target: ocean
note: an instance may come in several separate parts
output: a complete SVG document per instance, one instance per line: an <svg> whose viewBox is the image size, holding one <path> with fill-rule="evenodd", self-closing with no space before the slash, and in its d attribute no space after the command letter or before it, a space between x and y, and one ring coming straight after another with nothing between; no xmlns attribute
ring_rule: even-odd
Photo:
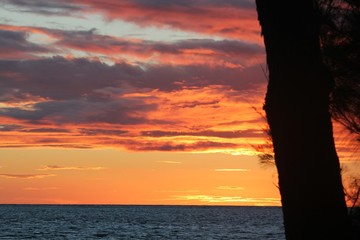
<svg viewBox="0 0 360 240"><path fill-rule="evenodd" d="M155 206L111 205L0 205L0 239L42 239L47 240L74 239L78 240L85 239L182 239L190 240L197 239L220 239L224 240L237 239L257 240L261 239L268 240L285 240L282 219L281 207L239 207L217 206Z"/></svg>

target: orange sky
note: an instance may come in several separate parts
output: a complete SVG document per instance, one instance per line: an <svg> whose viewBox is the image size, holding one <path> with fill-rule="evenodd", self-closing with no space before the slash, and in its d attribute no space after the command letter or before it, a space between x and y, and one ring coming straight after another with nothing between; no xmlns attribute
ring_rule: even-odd
<svg viewBox="0 0 360 240"><path fill-rule="evenodd" d="M279 205L275 166L260 165L255 147L266 143L266 138L262 107L266 86L265 53L260 33L254 1L190 1L76 0L42 1L41 6L30 2L5 0L0 7L0 126L0 203L69 203L247 205ZM350 145L342 140L342 130L337 127L338 148L344 164L355 158Z"/></svg>
<svg viewBox="0 0 360 240"><path fill-rule="evenodd" d="M13 174L1 174L1 203L62 203L69 204L73 203L110 204L178 204L243 205L277 205L279 200L275 185L276 181L275 170L259 168L257 159L253 157L239 156L211 153L204 154L184 153L127 153L115 150L104 149L88 150L28 149L12 150L1 150L3 169Z"/></svg>

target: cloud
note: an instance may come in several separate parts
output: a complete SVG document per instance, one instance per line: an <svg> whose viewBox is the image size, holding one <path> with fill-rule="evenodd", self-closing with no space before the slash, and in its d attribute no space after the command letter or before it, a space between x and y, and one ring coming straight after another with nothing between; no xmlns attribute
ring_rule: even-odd
<svg viewBox="0 0 360 240"><path fill-rule="evenodd" d="M263 86L266 82L259 65L264 56L264 48L254 37L258 32L249 23L257 22L254 13L254 3L250 1L204 1L200 0L190 1L128 1L59 0L55 2L48 0L35 0L2 1L7 10L45 14L50 20L59 21L59 14L74 17L102 14L107 20L119 20L132 22L144 27L165 28L175 34L174 30L199 32L198 38L186 39L186 33L180 33L183 39L175 41L154 41L109 35L99 30L55 29L31 26L0 25L0 41L12 57L0 56L0 122L1 147L45 147L84 148L112 147L136 151L236 151L245 147L246 138L252 141L262 136L250 123L245 111L235 117L236 105L253 97L252 89ZM231 125L220 125L227 121L235 123ZM55 26L46 23L40 25Z"/></svg>
<svg viewBox="0 0 360 240"><path fill-rule="evenodd" d="M175 104L173 104L174 107L179 108L194 108L200 106L204 106L208 105L215 106L221 101L218 100L214 100L210 101L188 101L182 102Z"/></svg>
<svg viewBox="0 0 360 240"><path fill-rule="evenodd" d="M264 60L265 52L263 45L258 43L248 42L241 40L215 40L210 38L192 39L187 39L175 41L153 41L104 35L97 33L96 29L84 30L67 30L43 28L39 27L6 25L0 25L0 26L0 43L1 41L1 32L4 32L4 37L12 39L5 39L3 45L11 59L22 58L30 59L42 53L57 55L68 56L76 54L75 51L84 55L97 59L101 59L113 62L117 62L126 61L135 64L139 62L150 64L164 64L187 65L200 64L214 66L219 66L229 68L241 68L256 64ZM37 45L27 39L34 35L41 35L43 39L50 39L51 44L43 40L37 41Z"/></svg>
<svg viewBox="0 0 360 240"><path fill-rule="evenodd" d="M63 58L46 59L21 61L12 61L0 60L0 76L4 79L0 83L0 98L7 106L2 107L0 114L7 117L32 122L50 121L58 123L100 123L123 124L141 124L147 122L162 122L158 120L150 120L146 118L147 112L156 111L158 106L156 102L147 103L149 99L156 99L156 95L145 98L135 97L125 97L126 91L132 92L144 89L170 92L185 88L199 88L213 85L234 86L238 91L251 88L257 81L252 82L252 79L242 79L243 70L237 69L211 68L207 66L171 66L167 65L151 66L143 69L139 66L134 66L124 63L109 66L105 64L84 59L67 60ZM216 102L202 102L182 103L184 107L191 107L216 104ZM237 83L243 81L243 85Z"/></svg>
<svg viewBox="0 0 360 240"><path fill-rule="evenodd" d="M119 19L135 23L141 26L147 26L166 27L184 31L190 31L205 34L219 35L236 38L259 39L260 33L255 9L255 5L253 1L205 1L201 0L187 1L139 1L125 0L121 1L107 0L103 1L89 0L76 0L76 2L103 14L110 19Z"/></svg>
<svg viewBox="0 0 360 240"><path fill-rule="evenodd" d="M84 59L74 59L54 58L19 61L1 61L5 64L0 64L0 74L12 71L18 78L4 74L4 81L0 81L0 97L1 101L0 116L2 123L0 130L2 137L1 147L49 147L82 148L112 147L134 151L198 151L245 152L241 149L249 147L247 141L251 142L264 136L257 128L255 119L259 119L251 110L245 112L240 97L250 99L255 96L250 94L250 85L240 90L231 89L230 83L243 80L237 78L236 73L242 74L242 70L211 68L207 66L154 66L143 68L124 63L112 66ZM101 78L100 71L105 71ZM232 125L224 124L231 121ZM229 74L229 80L225 74ZM232 114L239 110L238 114Z"/></svg>
<svg viewBox="0 0 360 240"><path fill-rule="evenodd" d="M160 163L171 164L182 164L182 162L176 161L156 161Z"/></svg>
<svg viewBox="0 0 360 240"><path fill-rule="evenodd" d="M197 87L201 87L213 85L227 86L235 90L239 91L251 89L261 84L265 84L265 79L261 71L260 65L243 69L241 68L229 68L222 66L195 65L181 66L161 64L149 65L133 65L125 63L118 63L112 66L103 63L82 58L74 59L67 59L59 57L49 58L50 59L16 60L0 60L0 76L3 80L1 83L0 99L4 102L35 101L43 101L47 99L58 100L76 99L81 98L93 101L106 101L125 92L129 87L141 89L157 89L161 91L172 91L184 88ZM198 102L188 103L184 102L183 107L191 107L197 104L211 104L211 102Z"/></svg>
<svg viewBox="0 0 360 240"><path fill-rule="evenodd" d="M32 12L47 15L76 15L81 16L81 14L96 13L104 15L109 20L119 20L131 22L143 27L150 27L169 28L177 30L194 32L202 34L216 35L231 38L245 39L260 42L260 33L254 1L249 0L241 1L228 0L224 1L205 1L201 0L187 1L170 1L158 0L154 1L124 0L120 1L114 0L105 0L101 1L93 0L60 0L55 2L51 0L31 0L27 1L23 0L6 0L6 6L13 6L12 11L27 12Z"/></svg>
<svg viewBox="0 0 360 240"><path fill-rule="evenodd" d="M25 129L21 130L22 132L35 133L67 133L71 132L70 130L58 128L31 128L29 129Z"/></svg>
<svg viewBox="0 0 360 240"><path fill-rule="evenodd" d="M134 125L144 123L148 121L144 115L146 112L157 109L155 104L146 104L139 102L127 100L120 100L104 102L97 102L79 99L81 100L53 101L40 102L33 105L33 110L27 110L16 108L4 108L0 109L0 115L21 120L25 120L34 123L40 123L44 120L49 120L55 123L99 123L122 124L129 124ZM137 116L134 115L138 112Z"/></svg>
<svg viewBox="0 0 360 240"><path fill-rule="evenodd" d="M79 129L80 133L80 134L89 136L104 135L112 135L116 136L118 135L122 135L128 132L128 131L123 130L111 129L97 129L85 128L81 128L83 129Z"/></svg>
<svg viewBox="0 0 360 240"><path fill-rule="evenodd" d="M259 78L256 74L254 77L246 78L243 76L248 73L248 69L233 68L215 67L204 65L178 66L168 65L158 65L156 66L148 66L147 71L143 73L147 75L145 80L143 77L146 75L141 75L134 81L135 86L142 88L147 88L158 89L165 92L188 88L199 88L214 85L226 87L229 87L238 91L242 91L252 89L258 85L266 83L263 74ZM259 65L256 69L261 70Z"/></svg>
<svg viewBox="0 0 360 240"><path fill-rule="evenodd" d="M65 166L51 165L47 165L37 169L42 171L49 170L101 170L106 169L103 167L91 167L73 166Z"/></svg>
<svg viewBox="0 0 360 240"><path fill-rule="evenodd" d="M85 31L60 31L48 30L49 33L58 38L56 45L60 47L97 54L102 54L115 59L121 56L125 58L134 58L138 61L163 63L170 62L173 64L182 65L198 64L219 65L233 67L241 67L259 61L258 59L263 59L265 52L263 46L255 43L251 43L238 40L191 39L183 40L172 42L166 42L135 39L129 39L96 34L95 30Z"/></svg>
<svg viewBox="0 0 360 240"><path fill-rule="evenodd" d="M13 124L4 124L0 125L0 132L14 132L33 133L70 133L71 131L67 129L57 128L31 128L19 125ZM1 113L1 109L0 111Z"/></svg>
<svg viewBox="0 0 360 240"><path fill-rule="evenodd" d="M208 195L181 195L177 196L172 196L172 200L192 201L207 203L241 203L246 204L265 205L279 205L280 203L280 199L276 198L250 198L238 196L228 196Z"/></svg>
<svg viewBox="0 0 360 240"><path fill-rule="evenodd" d="M112 67L102 63L83 59L79 59L67 60L63 58L58 57L54 58L23 61L12 61L0 60L0 75L3 80L1 85L7 93L13 93L3 100L11 101L14 99L27 99L33 96L40 96L45 99L63 100L84 97L82 98L98 99L98 101L105 100L107 96L94 91L94 90L114 86L120 86L124 79L129 81L142 72L140 68L131 66L126 64L118 64ZM18 91L10 91L14 89Z"/></svg>
<svg viewBox="0 0 360 240"><path fill-rule="evenodd" d="M22 179L35 179L48 177L57 176L53 174L0 174L1 177L9 178Z"/></svg>
<svg viewBox="0 0 360 240"><path fill-rule="evenodd" d="M50 51L44 47L27 41L27 32L18 32L3 30L0 29L0 58L3 59L29 58L31 58L32 53L44 53Z"/></svg>
<svg viewBox="0 0 360 240"><path fill-rule="evenodd" d="M142 132L140 133L144 136L155 137L163 137L184 136L190 136L207 137L228 138L246 138L257 137L261 137L265 134L264 133L260 131L251 129L252 130L224 131L212 131L212 130L193 132L174 132L157 130L151 131L147 131Z"/></svg>
<svg viewBox="0 0 360 240"><path fill-rule="evenodd" d="M20 125L12 124L4 124L0 125L0 132L8 132L21 130L24 128Z"/></svg>
<svg viewBox="0 0 360 240"><path fill-rule="evenodd" d="M212 149L227 149L236 148L238 145L234 143L217 142L209 141L198 141L194 143L186 144L187 143L165 142L145 142L145 141L140 144L135 144L127 145L127 148L131 150L140 151L172 151L176 152L189 151L202 151Z"/></svg>
<svg viewBox="0 0 360 240"><path fill-rule="evenodd" d="M72 12L74 11L78 11L82 8L81 7L71 2L71 0L61 0L57 1L47 0L3 0L1 4L7 8L11 5L17 6L16 7L16 9L12 9L10 10L16 11L27 12L31 12L40 14L51 15L68 15Z"/></svg>
<svg viewBox="0 0 360 240"><path fill-rule="evenodd" d="M24 190L29 191L36 191L51 190L57 190L61 188L57 187L27 187L25 188L24 189Z"/></svg>

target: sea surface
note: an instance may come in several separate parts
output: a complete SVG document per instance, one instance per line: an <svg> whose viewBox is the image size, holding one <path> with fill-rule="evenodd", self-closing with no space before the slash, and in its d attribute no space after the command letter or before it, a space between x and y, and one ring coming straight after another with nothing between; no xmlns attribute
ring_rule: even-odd
<svg viewBox="0 0 360 240"><path fill-rule="evenodd" d="M199 239L219 239L226 240L230 239L267 240L284 240L284 233L281 209L277 207L228 207L206 206L135 206L113 205L0 205L0 239L45 239L49 240L66 239L163 239L184 239L188 240Z"/></svg>

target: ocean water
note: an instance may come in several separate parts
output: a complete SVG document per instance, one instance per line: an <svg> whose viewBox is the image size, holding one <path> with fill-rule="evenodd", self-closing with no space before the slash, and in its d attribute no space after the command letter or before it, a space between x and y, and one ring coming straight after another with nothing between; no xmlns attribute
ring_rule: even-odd
<svg viewBox="0 0 360 240"><path fill-rule="evenodd" d="M223 239L280 240L285 239L283 226L281 209L277 207L228 207L206 206L161 206L87 205L0 205L0 239L45 239L49 240L66 239L182 239L190 240L195 239Z"/></svg>

